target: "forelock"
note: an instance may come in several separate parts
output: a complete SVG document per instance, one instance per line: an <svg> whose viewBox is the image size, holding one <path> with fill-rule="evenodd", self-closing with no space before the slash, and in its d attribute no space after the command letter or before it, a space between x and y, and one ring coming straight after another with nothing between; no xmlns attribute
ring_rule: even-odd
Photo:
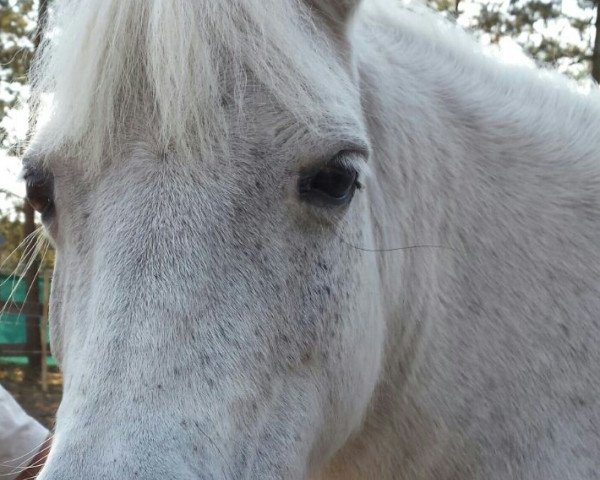
<svg viewBox="0 0 600 480"><path fill-rule="evenodd" d="M32 142L37 149L48 153L59 151L65 156L79 159L92 169L99 168L106 159L117 155L132 124L151 129L158 148L177 151L184 155L200 151L221 151L226 148L228 129L225 111L227 105L240 104L250 78L265 87L276 101L289 111L298 122L308 126L319 124L326 115L323 106L342 108L353 85L347 70L301 0L240 0L225 2L186 0L62 0L57 2L33 72L33 104L38 120Z"/></svg>

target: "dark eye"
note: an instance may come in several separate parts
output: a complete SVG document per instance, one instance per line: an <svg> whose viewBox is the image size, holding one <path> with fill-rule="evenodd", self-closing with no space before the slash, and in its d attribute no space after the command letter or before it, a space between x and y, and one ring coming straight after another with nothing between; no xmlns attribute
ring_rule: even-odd
<svg viewBox="0 0 600 480"><path fill-rule="evenodd" d="M54 208L53 187L53 179L51 174L34 168L26 168L24 175L24 179L26 183L26 197L31 206L38 212L42 214L42 218L46 217L51 214Z"/></svg>
<svg viewBox="0 0 600 480"><path fill-rule="evenodd" d="M322 206L326 206L331 205L335 206L348 204L352 199L356 189L360 187L358 180L358 172L349 165L342 161L342 157L339 155L318 171L302 177L299 181L299 193L301 198L312 203Z"/></svg>

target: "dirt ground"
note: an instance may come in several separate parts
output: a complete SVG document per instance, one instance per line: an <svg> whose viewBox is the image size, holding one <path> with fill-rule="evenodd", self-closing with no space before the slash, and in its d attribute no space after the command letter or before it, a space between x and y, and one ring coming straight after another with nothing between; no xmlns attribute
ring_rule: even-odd
<svg viewBox="0 0 600 480"><path fill-rule="evenodd" d="M48 428L54 427L54 420L56 411L60 402L62 391L62 377L57 369L50 369L48 376L48 391L43 393L40 381L32 381L23 366L18 366L0 363L0 383L6 390L10 392L26 411L30 415Z"/></svg>

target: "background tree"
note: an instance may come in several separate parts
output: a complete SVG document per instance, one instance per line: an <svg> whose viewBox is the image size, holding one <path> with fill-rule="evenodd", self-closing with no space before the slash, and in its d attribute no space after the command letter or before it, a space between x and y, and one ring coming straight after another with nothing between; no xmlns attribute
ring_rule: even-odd
<svg viewBox="0 0 600 480"><path fill-rule="evenodd" d="M0 148L7 148L17 139L9 137L10 130L8 126L7 117L18 102L26 102L27 92L27 73L33 55L34 47L33 40L35 35L37 16L37 3L32 0L0 0Z"/></svg>
<svg viewBox="0 0 600 480"><path fill-rule="evenodd" d="M15 138L6 126L14 121L14 107L19 103L24 106L28 98L27 73L36 48L39 42L39 33L43 28L48 4L47 0L0 0L0 149L14 154L19 153L11 146L18 140L24 140L24 138ZM33 210L19 198L9 192L0 192L0 222L2 226L0 234L4 240L0 245L0 264L25 236L31 233L36 227ZM18 252L1 267L3 271L13 271L19 258ZM8 232L7 229L15 229L15 232ZM8 157L5 161L16 161Z"/></svg>
<svg viewBox="0 0 600 480"><path fill-rule="evenodd" d="M600 82L600 48L598 6L600 0L573 0L569 2L561 0L493 0L488 2L468 0L461 0L459 4L452 0L430 0L429 4L443 12L451 12L457 19L460 24L470 29L486 42L497 44L504 38L511 38L538 63L558 70L582 82L593 78L596 82Z"/></svg>

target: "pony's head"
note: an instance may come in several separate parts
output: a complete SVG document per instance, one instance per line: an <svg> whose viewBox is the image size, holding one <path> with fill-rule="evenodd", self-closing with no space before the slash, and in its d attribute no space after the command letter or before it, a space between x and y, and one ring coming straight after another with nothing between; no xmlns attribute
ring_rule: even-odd
<svg viewBox="0 0 600 480"><path fill-rule="evenodd" d="M53 449L42 480L106 479L269 478L301 479L321 468L361 425L380 374L385 329L378 287L378 262L354 246L374 247L366 173L370 147L362 115L360 87L352 52L351 20L358 1L311 0L179 1L60 0L34 73L39 125L24 163L30 198L42 213L43 222L57 250L51 305L52 350L64 373L64 396L58 415Z"/></svg>

